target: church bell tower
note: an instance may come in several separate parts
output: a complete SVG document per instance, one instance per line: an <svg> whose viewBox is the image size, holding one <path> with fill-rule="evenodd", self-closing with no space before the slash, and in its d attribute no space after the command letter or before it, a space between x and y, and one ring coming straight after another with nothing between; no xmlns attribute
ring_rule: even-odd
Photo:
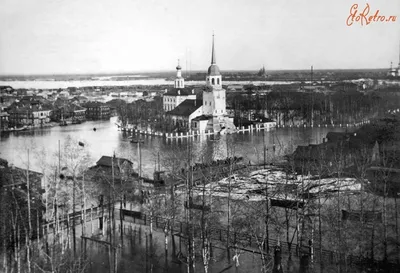
<svg viewBox="0 0 400 273"><path fill-rule="evenodd" d="M174 83L174 87L177 88L184 88L184 78L182 76L181 69L182 69L179 63L179 59L178 62L178 64L176 68L177 72L176 78Z"/></svg>

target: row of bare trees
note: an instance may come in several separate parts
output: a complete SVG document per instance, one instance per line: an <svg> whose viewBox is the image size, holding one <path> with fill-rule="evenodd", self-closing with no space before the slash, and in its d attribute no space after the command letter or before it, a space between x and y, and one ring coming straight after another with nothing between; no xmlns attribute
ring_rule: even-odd
<svg viewBox="0 0 400 273"><path fill-rule="evenodd" d="M76 140L68 139L63 146L59 145L53 166L43 166L42 170L46 193L43 203L27 202L33 198L17 195L15 191L3 192L1 202L3 215L1 232L3 240L3 265L6 272L22 272L35 269L45 272L85 272L89 263L83 251L81 236L108 247L110 272L118 272L118 256L124 245L124 225L123 214L119 216L121 230L117 230L116 203L120 205L121 213L125 202L137 202L136 197L144 190L150 193L141 205L141 211L150 216L149 245L153 248L154 218L161 217L165 220L163 228L164 237L165 267L168 268L170 256L186 265L187 272L197 272L199 264L205 272L209 272L211 265L228 260L231 266L238 267L245 265L246 261L243 257L250 251L256 251L260 256L259 265L262 272L271 272L282 265L273 258L275 245L287 250L287 272L301 266L300 260L305 252L308 266L320 273L333 265L327 262L326 253L332 253L338 264L333 267L339 272L351 269L352 258L361 256L367 260L399 261L399 240L397 195L391 195L390 170L391 166L384 156L380 161L381 167L373 179L367 174L371 165L370 150L366 148L353 160L359 190L345 189L345 155L338 151L332 158L332 164L327 163L321 153L319 161L301 163L307 168L309 164L314 164L313 189L308 175L295 175L295 165L289 166L286 176L277 183L273 168L268 167L264 170L265 180L257 180L259 192L256 200L237 191L243 190L236 182L237 162L232 161L206 172L193 169L195 162L209 163L215 156L215 150L210 155L188 141L186 145L162 154L162 166L171 175L163 187L146 187L139 179L135 181L116 176L115 168L120 168L112 163L111 175L98 174L94 180L87 171L90 161L86 146L79 146ZM101 205L100 221L105 225L104 217L108 217L109 233L95 240L82 224L88 222L92 230L94 221L87 221L85 212L80 217L81 231L77 233L75 212L88 209L93 206ZM218 157L235 158L235 144L227 137L225 154ZM325 190L328 169L337 190L332 193ZM215 233L224 229L223 240L215 240ZM218 175L227 177L223 183L216 183L215 179ZM225 256L215 255L216 249L224 249ZM277 158L266 156L267 163L275 163ZM175 230L178 222L186 223L181 230ZM30 184L28 174L25 179L28 193ZM37 238L31 236L36 228ZM104 197L102 202L98 200L99 195ZM238 238L247 233L247 238ZM282 200L279 204L271 200ZM179 252L176 246L179 239Z"/></svg>

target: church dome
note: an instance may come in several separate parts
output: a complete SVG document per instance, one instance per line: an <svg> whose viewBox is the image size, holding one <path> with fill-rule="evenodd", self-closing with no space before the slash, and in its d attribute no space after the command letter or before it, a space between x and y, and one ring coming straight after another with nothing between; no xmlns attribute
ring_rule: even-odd
<svg viewBox="0 0 400 273"><path fill-rule="evenodd" d="M221 75L220 72L219 68L216 64L212 64L208 69L208 76L217 76Z"/></svg>
<svg viewBox="0 0 400 273"><path fill-rule="evenodd" d="M178 66L176 68L177 70L181 70L181 67L178 63Z"/></svg>

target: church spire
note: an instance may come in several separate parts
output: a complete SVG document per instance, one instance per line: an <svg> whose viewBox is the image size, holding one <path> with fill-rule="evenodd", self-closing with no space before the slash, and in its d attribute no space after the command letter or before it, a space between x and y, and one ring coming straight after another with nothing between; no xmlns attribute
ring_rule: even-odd
<svg viewBox="0 0 400 273"><path fill-rule="evenodd" d="M214 47L214 34L213 32L212 45L212 55L211 64L216 64L215 50Z"/></svg>

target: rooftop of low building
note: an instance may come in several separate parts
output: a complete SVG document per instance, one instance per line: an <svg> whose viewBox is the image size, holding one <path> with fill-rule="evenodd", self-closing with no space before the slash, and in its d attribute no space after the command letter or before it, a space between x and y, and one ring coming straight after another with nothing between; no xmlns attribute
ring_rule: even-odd
<svg viewBox="0 0 400 273"><path fill-rule="evenodd" d="M202 107L203 100L191 100L187 99L181 103L175 108L167 113L169 115L179 116L183 116L187 117L199 108Z"/></svg>

